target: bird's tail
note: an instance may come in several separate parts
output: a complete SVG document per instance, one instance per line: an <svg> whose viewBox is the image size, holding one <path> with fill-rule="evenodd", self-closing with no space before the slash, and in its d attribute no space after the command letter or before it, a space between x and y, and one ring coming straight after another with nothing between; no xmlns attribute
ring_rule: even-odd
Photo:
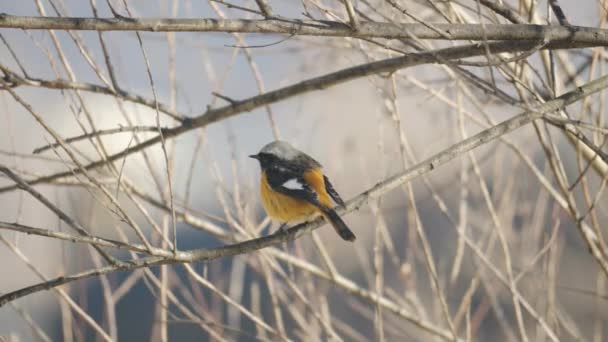
<svg viewBox="0 0 608 342"><path fill-rule="evenodd" d="M327 209L322 211L325 217L331 224L335 230L341 238L348 241L352 241L356 240L356 237L352 231L348 227L338 214L332 209Z"/></svg>

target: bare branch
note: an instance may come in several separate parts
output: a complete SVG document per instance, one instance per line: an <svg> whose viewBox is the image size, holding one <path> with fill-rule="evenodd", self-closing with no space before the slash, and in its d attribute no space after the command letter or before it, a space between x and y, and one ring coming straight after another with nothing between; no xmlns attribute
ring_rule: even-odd
<svg viewBox="0 0 608 342"><path fill-rule="evenodd" d="M563 47L608 46L608 31L592 27L513 24L485 24L485 29L479 24L433 24L433 29L426 24L414 23L392 23L360 22L357 30L353 31L349 26L339 22L286 19L256 20L235 19L231 20L205 19L126 18L42 17L29 17L0 14L0 28L14 28L30 30L79 30L112 31L188 32L269 33L314 36L369 38L408 39L412 36L422 39L446 39L444 32L453 40L483 40L484 30L488 40L500 40L523 41L536 40L560 41L567 43Z"/></svg>

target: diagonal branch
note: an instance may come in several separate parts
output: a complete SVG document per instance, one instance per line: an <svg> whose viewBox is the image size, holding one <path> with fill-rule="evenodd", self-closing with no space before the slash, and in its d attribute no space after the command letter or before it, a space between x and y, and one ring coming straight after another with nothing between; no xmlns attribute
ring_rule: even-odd
<svg viewBox="0 0 608 342"><path fill-rule="evenodd" d="M445 63L450 60L482 55L486 53L486 47L479 44L473 44L456 47L409 54L402 56L364 64L348 68L322 76L302 81L298 83L235 102L229 105L215 109L210 109L206 112L184 122L180 125L163 132L165 139L170 139L189 131L207 126L214 123L263 106L310 92L324 89L353 80L385 72L390 72L418 65L433 63ZM84 166L85 171L97 168L143 150L160 142L160 137L156 136L120 152ZM519 51L526 51L537 46L537 42L530 41L522 42L500 42L486 44L492 53L497 53ZM79 167L71 170L37 178L27 181L31 185L49 182L66 177L70 177L83 171ZM0 193L14 190L18 187L14 186L0 187ZM545 48L552 44L548 43Z"/></svg>

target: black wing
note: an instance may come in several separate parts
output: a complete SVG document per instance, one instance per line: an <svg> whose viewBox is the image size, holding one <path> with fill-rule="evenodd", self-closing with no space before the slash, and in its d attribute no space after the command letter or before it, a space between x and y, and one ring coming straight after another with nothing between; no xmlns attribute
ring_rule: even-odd
<svg viewBox="0 0 608 342"><path fill-rule="evenodd" d="M273 190L291 197L305 201L322 209L324 208L319 201L317 193L300 177L294 172L285 168L272 168L266 170L266 176L269 184Z"/></svg>
<svg viewBox="0 0 608 342"><path fill-rule="evenodd" d="M324 178L325 186L326 190L333 200L339 205L343 207L346 206L344 202L333 186L326 175Z"/></svg>

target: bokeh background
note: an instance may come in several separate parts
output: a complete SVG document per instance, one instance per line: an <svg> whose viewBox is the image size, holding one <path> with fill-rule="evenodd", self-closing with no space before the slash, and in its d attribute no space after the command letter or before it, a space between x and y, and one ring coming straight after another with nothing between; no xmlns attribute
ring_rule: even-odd
<svg viewBox="0 0 608 342"><path fill-rule="evenodd" d="M597 234L605 234L607 219L605 176L589 167L561 130L544 123L529 125L461 156L345 216L358 238L354 245L340 240L329 226L270 250L207 262L116 272L61 286L63 292L41 291L0 307L0 335L17 340L104 340L92 321L112 339L125 340L339 340L427 340L435 336L406 316L449 332L452 324L459 337L474 340L546 340L548 328L561 340L605 340L608 311L605 296L605 274L589 251L573 217L560 199L569 198ZM171 241L171 222L167 165L171 171L171 188L178 213L177 239L180 250L214 247L272 232L274 228L265 216L258 198L258 164L247 157L275 138L287 140L320 161L342 197L348 200L390 177L472 135L522 111L522 106L548 100L550 72L546 67L548 53L537 52L521 61L493 67L460 66L470 77L447 65L427 65L364 78L301 95L227 119L167 141L168 165L159 144L114 163L119 175L103 167L90 172L117 204L81 174L34 187L94 235L113 239L140 242L114 206L118 204L140 226L153 245L166 248L154 226ZM239 100L341 69L410 52L467 43L292 36L273 34L185 33L140 33L142 45L134 32L78 32L1 29L0 65L32 82L12 88L63 139L96 130L157 125L156 110L111 95L40 86L35 79L60 80L110 86L110 68L121 89L164 104L184 117L193 117L229 103L213 93ZM47 279L100 267L106 262L89 246L0 229L0 293L6 293ZM27 180L68 170L75 165L60 147L33 155L34 149L56 142L46 129L6 90L0 90L0 162ZM463 23L479 23L477 1L383 1L353 1L359 14L368 20L406 22L446 22L446 16ZM259 15L211 1L126 1L110 1L121 15L141 17L261 19ZM605 52L602 47L554 52L555 89L559 95L604 74ZM0 220L57 231L70 231L65 223L24 190L0 192ZM107 1L34 0L30 1L0 1L0 12L26 16L91 16L112 17ZM157 134L153 132L124 132L69 144L77 159L84 164L118 152ZM288 18L349 21L341 1L270 1L275 13ZM573 25L604 27L606 11L602 1L559 2ZM605 93L568 107L569 114L596 127L605 127ZM556 23L546 1L505 1L507 6L534 24ZM604 151L605 128L582 131ZM491 270L457 233L466 235L495 267ZM513 104L479 87L479 83L493 86L517 101ZM483 6L483 22L507 22ZM158 124L170 128L179 122L160 112ZM235 5L257 10L256 1L234 1ZM549 162L558 157L562 167L557 174ZM132 257L128 252L111 250L114 256L124 259ZM526 305L513 298L513 287L524 297ZM14 184L10 179L0 176L0 188ZM564 193L556 177L573 186ZM224 237L209 233L208 226L221 231ZM500 281L499 276L514 281L510 286ZM444 303L451 321L445 319Z"/></svg>

